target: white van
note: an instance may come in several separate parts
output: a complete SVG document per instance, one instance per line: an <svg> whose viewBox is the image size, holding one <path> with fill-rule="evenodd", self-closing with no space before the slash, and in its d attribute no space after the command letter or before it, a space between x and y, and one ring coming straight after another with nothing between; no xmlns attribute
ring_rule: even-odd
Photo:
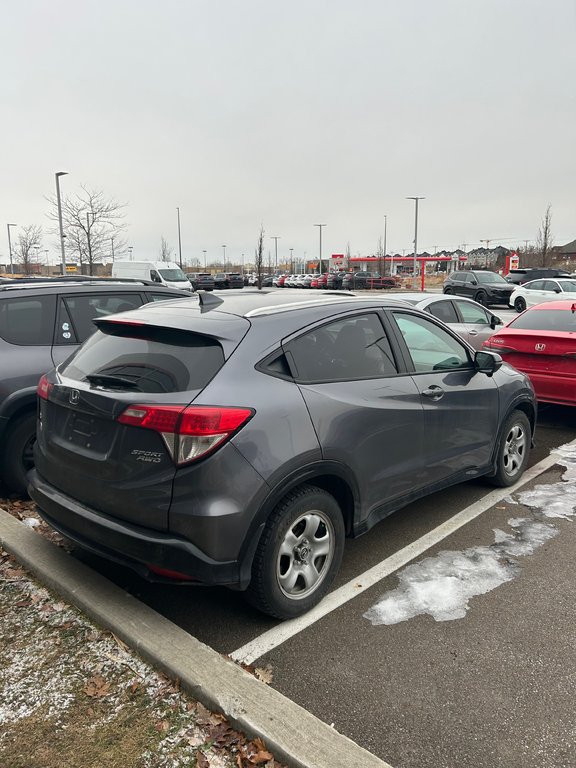
<svg viewBox="0 0 576 768"><path fill-rule="evenodd" d="M124 278L141 279L152 281L173 288L177 288L190 291L193 290L190 282L187 277L177 264L173 262L163 261L115 261L112 266L112 277Z"/></svg>

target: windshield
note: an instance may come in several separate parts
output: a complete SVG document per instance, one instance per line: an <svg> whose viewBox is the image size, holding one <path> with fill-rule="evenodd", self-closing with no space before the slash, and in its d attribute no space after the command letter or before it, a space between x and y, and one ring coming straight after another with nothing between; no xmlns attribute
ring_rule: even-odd
<svg viewBox="0 0 576 768"><path fill-rule="evenodd" d="M480 283L500 283L508 285L507 281L501 276L496 273L492 272L476 272L475 276L479 284Z"/></svg>
<svg viewBox="0 0 576 768"><path fill-rule="evenodd" d="M557 283L558 282L563 291L572 292L576 291L576 280L558 279Z"/></svg>
<svg viewBox="0 0 576 768"><path fill-rule="evenodd" d="M568 332L576 332L576 313L569 310L553 309L548 310L535 310L526 312L520 315L512 321L508 326L514 329Z"/></svg>
<svg viewBox="0 0 576 768"><path fill-rule="evenodd" d="M188 282L188 279L181 269L175 268L177 269L162 269L158 270L160 274L164 280L169 281L180 282L178 281Z"/></svg>

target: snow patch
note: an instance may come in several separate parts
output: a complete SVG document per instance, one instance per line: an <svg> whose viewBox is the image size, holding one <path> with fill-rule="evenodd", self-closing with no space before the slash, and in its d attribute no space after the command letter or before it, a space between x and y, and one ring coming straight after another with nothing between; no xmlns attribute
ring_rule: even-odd
<svg viewBox="0 0 576 768"><path fill-rule="evenodd" d="M561 483L536 485L533 489L517 494L517 501L510 497L505 500L509 503L522 504L534 510L534 518L511 518L508 522L511 532L494 529L495 542L489 546L471 548L463 551L443 551L436 556L408 566L398 573L399 586L385 595L363 615L374 625L392 625L426 613L438 621L448 621L465 617L471 598L491 591L500 585L515 578L521 568L516 559L530 555L560 532L556 527L543 521L552 518L573 519L576 515L576 446L564 445L555 450L559 464L565 467Z"/></svg>

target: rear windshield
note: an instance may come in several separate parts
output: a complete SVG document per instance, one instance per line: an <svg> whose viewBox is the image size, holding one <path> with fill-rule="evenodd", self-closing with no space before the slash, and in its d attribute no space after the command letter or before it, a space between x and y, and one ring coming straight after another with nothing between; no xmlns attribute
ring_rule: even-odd
<svg viewBox="0 0 576 768"><path fill-rule="evenodd" d="M115 328L97 331L61 369L62 374L74 380L88 382L95 386L113 390L152 393L170 393L203 389L224 364L224 352L216 341L200 334L157 328L137 328L119 325Z"/></svg>
<svg viewBox="0 0 576 768"><path fill-rule="evenodd" d="M576 314L569 310L551 309L549 310L535 310L526 312L520 315L511 322L509 326L515 329L530 330L540 330L566 332L576 332Z"/></svg>

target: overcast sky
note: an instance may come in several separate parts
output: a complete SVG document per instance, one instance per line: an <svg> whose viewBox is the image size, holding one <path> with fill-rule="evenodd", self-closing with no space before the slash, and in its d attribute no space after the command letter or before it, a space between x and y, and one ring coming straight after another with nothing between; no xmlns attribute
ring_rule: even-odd
<svg viewBox="0 0 576 768"><path fill-rule="evenodd" d="M418 250L478 246L483 238L508 246L535 238L547 205L551 203L555 244L576 239L576 4L574 0L218 0L24 0L4 0L0 32L1 93L0 152L0 256L7 253L6 223L40 224L49 229L45 196L55 194L54 172L68 171L61 181L63 195L78 192L82 184L127 204L128 239L136 258L157 257L162 234L177 250L177 205L180 209L183 258L219 258L225 243L228 260L252 257L261 223L271 252L277 235L279 257L293 247L295 256L318 256L318 223L323 223L323 253L373 253L388 219L388 251L411 251L414 231L414 203L405 196L424 196L419 213ZM46 234L44 246L57 256L57 239Z"/></svg>

